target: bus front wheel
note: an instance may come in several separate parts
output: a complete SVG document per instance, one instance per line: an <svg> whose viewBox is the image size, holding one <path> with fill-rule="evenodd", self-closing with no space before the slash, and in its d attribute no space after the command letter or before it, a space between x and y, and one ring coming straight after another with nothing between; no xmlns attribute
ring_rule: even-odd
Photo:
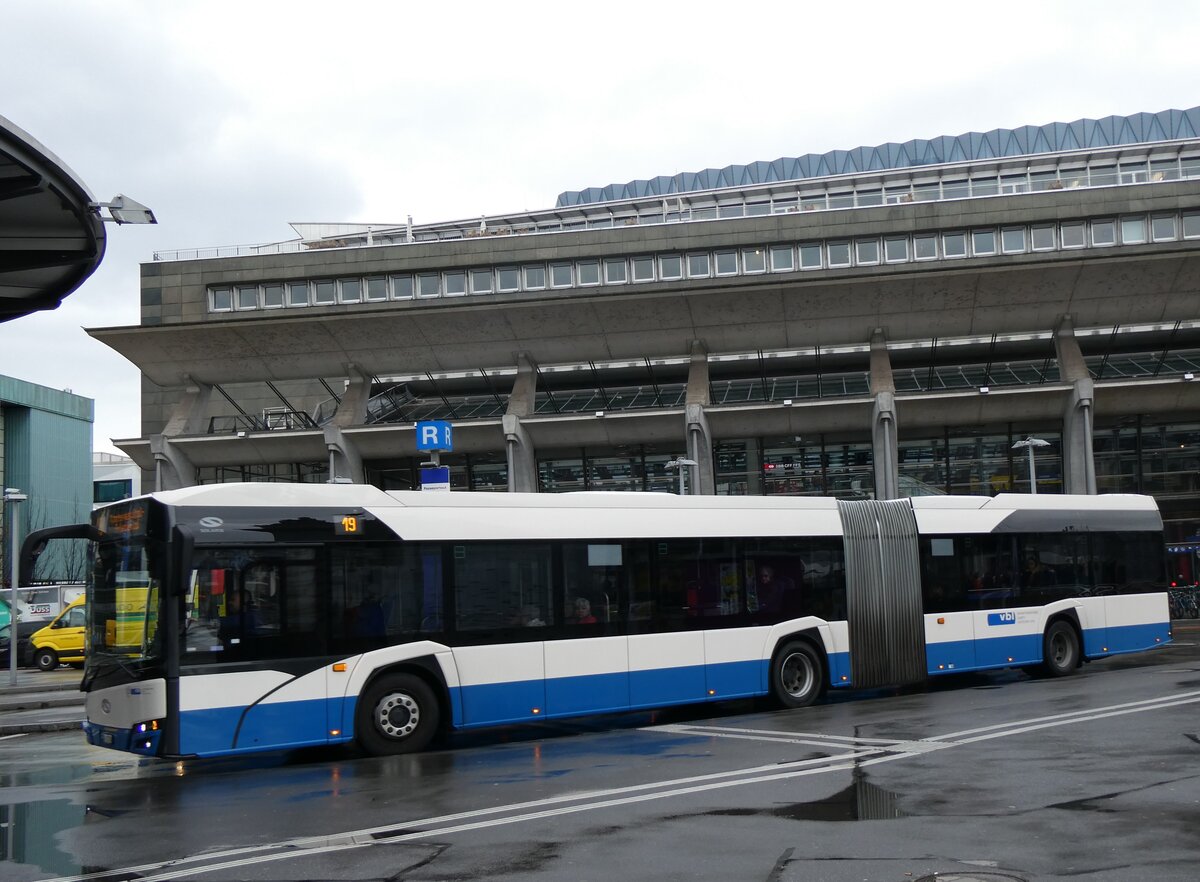
<svg viewBox="0 0 1200 882"><path fill-rule="evenodd" d="M432 689L420 678L411 674L398 673L384 676L378 680L364 693L359 702L356 729L358 742L363 749L373 755L391 755L416 752L426 747L437 731L439 724L439 707Z"/></svg>
<svg viewBox="0 0 1200 882"><path fill-rule="evenodd" d="M52 648L42 648L35 651L34 660L36 666L43 671L50 671L56 669L59 664L57 653Z"/></svg>
<svg viewBox="0 0 1200 882"><path fill-rule="evenodd" d="M1068 675L1079 665L1080 649L1078 637L1074 629L1067 622L1061 620L1053 622L1044 634L1042 671L1050 677L1060 677Z"/></svg>
<svg viewBox="0 0 1200 882"><path fill-rule="evenodd" d="M809 643L797 640L787 643L776 655L772 664L771 683L773 697L784 707L795 708L805 707L816 701L823 691L823 665L819 654Z"/></svg>

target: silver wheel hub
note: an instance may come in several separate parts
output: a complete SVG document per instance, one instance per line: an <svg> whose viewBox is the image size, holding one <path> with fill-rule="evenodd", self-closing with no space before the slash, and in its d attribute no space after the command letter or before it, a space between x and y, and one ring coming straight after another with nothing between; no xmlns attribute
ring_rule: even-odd
<svg viewBox="0 0 1200 882"><path fill-rule="evenodd" d="M792 653L784 659L780 673L781 684L786 692L793 697L799 698L805 695L811 690L815 674L811 661L807 656L800 653Z"/></svg>
<svg viewBox="0 0 1200 882"><path fill-rule="evenodd" d="M417 702L407 693L393 693L383 697L377 704L374 711L374 722L380 732L390 738L401 739L408 737L416 730L420 722L420 708Z"/></svg>
<svg viewBox="0 0 1200 882"><path fill-rule="evenodd" d="M1061 665L1065 664L1069 659L1071 654L1069 644L1067 639L1063 634L1059 633L1054 635L1052 642L1052 653L1055 663Z"/></svg>

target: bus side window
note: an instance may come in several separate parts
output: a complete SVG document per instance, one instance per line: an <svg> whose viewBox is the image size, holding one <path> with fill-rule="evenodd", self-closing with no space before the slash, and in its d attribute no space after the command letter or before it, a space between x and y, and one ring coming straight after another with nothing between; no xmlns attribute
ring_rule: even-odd
<svg viewBox="0 0 1200 882"><path fill-rule="evenodd" d="M551 545L544 543L502 543L486 542L452 546L453 556L453 576L456 606L456 626L458 630L483 632L522 627L516 623L526 610L537 612L539 621L551 621L543 616L551 615L552 556ZM539 639L532 631L520 639Z"/></svg>
<svg viewBox="0 0 1200 882"><path fill-rule="evenodd" d="M570 542L563 545L563 572L561 582L561 599L565 624L572 625L608 625L616 622L619 599L625 577L625 548L621 543L595 542ZM602 628L605 633L610 629Z"/></svg>

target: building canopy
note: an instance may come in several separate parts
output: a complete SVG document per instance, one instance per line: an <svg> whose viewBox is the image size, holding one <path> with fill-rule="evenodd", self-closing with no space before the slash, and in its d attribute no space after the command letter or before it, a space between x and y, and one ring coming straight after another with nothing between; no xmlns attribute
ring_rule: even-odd
<svg viewBox="0 0 1200 882"><path fill-rule="evenodd" d="M0 116L0 323L39 310L54 309L95 271L104 256L106 238L103 223L87 188L65 164L25 132Z"/></svg>

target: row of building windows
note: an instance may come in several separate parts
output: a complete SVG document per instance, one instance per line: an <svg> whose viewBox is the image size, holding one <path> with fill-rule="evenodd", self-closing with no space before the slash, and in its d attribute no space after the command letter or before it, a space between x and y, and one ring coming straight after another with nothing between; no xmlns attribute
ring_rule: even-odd
<svg viewBox="0 0 1200 882"><path fill-rule="evenodd" d="M1200 212L1185 212L980 228L947 232L831 240L695 252L670 253L493 267L216 287L210 288L210 310L218 312L381 302L621 285L904 263L1165 242L1200 238Z"/></svg>

